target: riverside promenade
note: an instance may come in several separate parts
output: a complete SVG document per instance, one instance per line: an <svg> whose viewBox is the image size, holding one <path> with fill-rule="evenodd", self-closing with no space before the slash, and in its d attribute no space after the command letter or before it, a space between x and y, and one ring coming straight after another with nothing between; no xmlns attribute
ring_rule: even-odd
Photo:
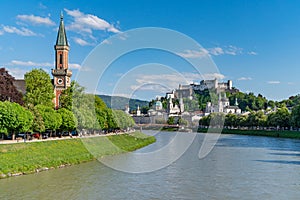
<svg viewBox="0 0 300 200"><path fill-rule="evenodd" d="M70 136L54 137L50 137L46 139L39 139L35 138L30 140L26 139L26 140L18 138L14 140L0 140L0 145L3 144L11 144L20 143L37 142L43 142L57 140L64 140L68 139L83 138L99 137L108 136L124 134L129 134L135 131L134 129L134 131L122 132L115 133L99 134L89 134L81 136Z"/></svg>

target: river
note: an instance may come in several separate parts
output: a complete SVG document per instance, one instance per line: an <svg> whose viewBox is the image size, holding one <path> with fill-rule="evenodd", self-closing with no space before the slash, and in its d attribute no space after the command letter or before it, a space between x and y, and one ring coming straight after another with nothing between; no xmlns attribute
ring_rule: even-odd
<svg viewBox="0 0 300 200"><path fill-rule="evenodd" d="M35 174L9 178L0 180L0 199L127 199L154 199L231 199L299 199L300 195L300 140L264 137L233 135L222 135L213 150L203 159L198 159L198 153L205 134L192 133L195 137L192 144L179 159L161 169L145 173L127 173L110 168L98 161L94 161L68 167ZM175 138L175 132L166 132L156 133L148 130L148 134L155 134L157 142L137 151L139 153L152 152L163 147ZM119 155L107 158L114 161L120 166L130 163L137 165L130 154L125 154L126 159L119 159ZM171 146L169 150L170 155L177 151L179 144ZM187 133L180 133L183 137L189 137ZM145 162L140 164L145 167Z"/></svg>

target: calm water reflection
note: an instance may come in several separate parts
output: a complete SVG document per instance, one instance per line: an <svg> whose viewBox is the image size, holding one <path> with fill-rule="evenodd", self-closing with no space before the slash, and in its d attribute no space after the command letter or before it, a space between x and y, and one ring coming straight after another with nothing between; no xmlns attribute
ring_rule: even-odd
<svg viewBox="0 0 300 200"><path fill-rule="evenodd" d="M111 169L96 161L36 174L0 180L0 199L298 199L300 195L300 140L283 139L263 137L256 137L232 135L222 135L213 151L205 158L201 160L197 157L204 135L198 133L193 143L183 156L169 166L155 172L138 174L125 173ZM172 140L174 133L164 132L156 135L158 142L138 151L143 152L152 151L160 148ZM131 162L132 156L128 155L127 162ZM176 152L176 148L169 152Z"/></svg>

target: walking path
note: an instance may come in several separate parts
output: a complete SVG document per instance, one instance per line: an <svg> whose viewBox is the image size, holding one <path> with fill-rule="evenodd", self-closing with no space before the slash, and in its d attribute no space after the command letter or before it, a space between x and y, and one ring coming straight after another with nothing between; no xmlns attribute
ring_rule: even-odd
<svg viewBox="0 0 300 200"><path fill-rule="evenodd" d="M0 140L0 145L3 144L10 144L26 142L26 143L31 142L42 142L46 141L61 140L71 139L78 138L82 138L97 137L106 136L115 135L126 134L134 132L135 131L129 131L127 132L110 133L106 134L92 134L81 136L71 136L73 137L68 136L64 136L59 138L60 137L50 137L46 139L37 139L35 138L31 140L18 139L14 140Z"/></svg>

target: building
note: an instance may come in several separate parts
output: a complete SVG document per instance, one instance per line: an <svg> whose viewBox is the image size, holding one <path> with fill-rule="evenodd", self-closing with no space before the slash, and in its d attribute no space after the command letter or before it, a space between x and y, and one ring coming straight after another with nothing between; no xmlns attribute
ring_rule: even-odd
<svg viewBox="0 0 300 200"><path fill-rule="evenodd" d="M223 97L221 97L221 93L219 93L219 98L217 104L213 104L212 102L207 102L206 109L205 111L206 115L217 112L221 113L230 114L228 113L237 114L241 114L241 110L238 106L237 99L235 100L235 104L234 106L230 106L229 99L226 97L225 92Z"/></svg>
<svg viewBox="0 0 300 200"><path fill-rule="evenodd" d="M195 93L200 93L205 90L207 89L210 90L214 90L218 93L223 92L228 92L232 93L234 92L238 92L238 90L233 88L232 84L232 80L228 80L227 82L219 82L218 79L214 79L212 80L201 80L199 84L195 83L194 83L187 85L183 85L179 84L179 87L170 93L166 93L167 98L169 98L170 97L179 99L180 97L185 98L193 99L194 92Z"/></svg>
<svg viewBox="0 0 300 200"><path fill-rule="evenodd" d="M59 100L61 94L63 90L64 90L71 86L71 80L72 72L69 68L68 63L69 45L67 39L65 28L63 20L63 16L61 13L60 22L56 43L54 47L55 51L55 67L56 68L52 69L53 81L54 91L55 97L53 100L56 109L59 108L60 103Z"/></svg>
<svg viewBox="0 0 300 200"><path fill-rule="evenodd" d="M163 106L160 100L158 98L155 104L155 110L158 111L162 110L163 108Z"/></svg>
<svg viewBox="0 0 300 200"><path fill-rule="evenodd" d="M216 78L212 80L202 80L199 85L195 84L192 84L194 92L195 91L203 91L207 89L210 90L212 89L217 90L218 94L220 92L228 91L232 90L232 80L228 80L227 82L219 82Z"/></svg>
<svg viewBox="0 0 300 200"><path fill-rule="evenodd" d="M136 113L137 116L141 116L141 111L139 105L138 106Z"/></svg>
<svg viewBox="0 0 300 200"><path fill-rule="evenodd" d="M167 99L172 98L172 99L175 98L175 90L172 90L172 92L168 92L166 93L166 97Z"/></svg>
<svg viewBox="0 0 300 200"><path fill-rule="evenodd" d="M176 104L176 102L174 106L173 99L171 98L169 98L168 106L167 111L169 117L172 116L180 116L184 111L184 106L182 98L180 98L179 105Z"/></svg>
<svg viewBox="0 0 300 200"><path fill-rule="evenodd" d="M177 88L174 93L174 97L178 99L181 97L192 99L193 99L194 89L192 84L188 85L183 85L179 84L178 90Z"/></svg>

